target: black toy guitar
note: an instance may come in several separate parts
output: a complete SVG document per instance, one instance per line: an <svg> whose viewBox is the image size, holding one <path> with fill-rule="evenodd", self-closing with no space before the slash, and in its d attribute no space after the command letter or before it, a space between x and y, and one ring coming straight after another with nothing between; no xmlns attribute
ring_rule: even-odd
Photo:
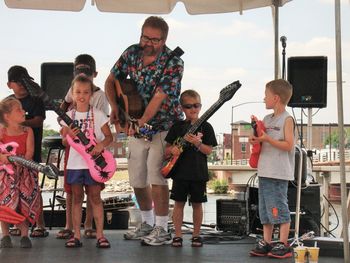
<svg viewBox="0 0 350 263"><path fill-rule="evenodd" d="M219 99L189 128L186 134L194 134L204 122L210 118L224 103L232 98L236 92L241 86L240 81L236 81L226 86L226 87L221 90ZM178 160L179 156L171 156L170 158L161 170L161 174L166 178L170 177L170 173ZM183 138L185 137L181 137L176 140L175 144L178 148L183 149L188 142Z"/></svg>

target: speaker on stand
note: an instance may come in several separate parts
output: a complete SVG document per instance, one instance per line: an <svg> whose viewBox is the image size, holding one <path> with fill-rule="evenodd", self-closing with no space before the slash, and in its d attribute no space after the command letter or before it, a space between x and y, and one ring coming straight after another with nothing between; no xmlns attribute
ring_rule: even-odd
<svg viewBox="0 0 350 263"><path fill-rule="evenodd" d="M288 57L288 80L293 87L293 94L287 106L293 107L302 108L323 108L327 106L327 57L321 56L309 56L305 57Z"/></svg>
<svg viewBox="0 0 350 263"><path fill-rule="evenodd" d="M51 99L58 103L61 103L70 87L73 79L73 67L74 69L73 63L65 62L48 62L46 63L42 63L41 68L41 85L42 89L46 92Z"/></svg>

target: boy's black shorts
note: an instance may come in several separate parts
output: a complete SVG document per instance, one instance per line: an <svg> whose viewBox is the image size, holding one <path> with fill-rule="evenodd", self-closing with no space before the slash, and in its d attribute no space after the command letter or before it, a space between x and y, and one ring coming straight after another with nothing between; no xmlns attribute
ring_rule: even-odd
<svg viewBox="0 0 350 263"><path fill-rule="evenodd" d="M170 198L173 200L180 202L186 202L188 198L190 203L200 203L207 202L206 183L206 181L195 181L177 180L173 180L173 183Z"/></svg>

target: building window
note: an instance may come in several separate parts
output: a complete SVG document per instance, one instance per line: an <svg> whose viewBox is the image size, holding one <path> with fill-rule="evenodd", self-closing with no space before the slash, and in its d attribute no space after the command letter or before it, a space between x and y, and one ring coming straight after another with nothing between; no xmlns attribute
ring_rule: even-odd
<svg viewBox="0 0 350 263"><path fill-rule="evenodd" d="M241 152L245 153L246 151L246 143L242 143L241 146Z"/></svg>

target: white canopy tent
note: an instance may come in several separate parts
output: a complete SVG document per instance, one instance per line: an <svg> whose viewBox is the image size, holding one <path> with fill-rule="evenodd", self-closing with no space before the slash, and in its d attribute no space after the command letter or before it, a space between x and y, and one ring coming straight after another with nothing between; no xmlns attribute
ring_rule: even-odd
<svg viewBox="0 0 350 263"><path fill-rule="evenodd" d="M245 10L263 7L271 6L273 11L274 23L274 73L275 78L279 78L279 51L278 47L279 41L278 25L279 17L279 7L292 0L181 0L122 0L91 0L89 4L95 5L99 11L106 12L129 13L165 14L170 13L178 2L183 2L188 13L193 15L200 14L206 14L236 12L242 13ZM344 242L344 256L345 262L349 262L349 251L348 226L346 181L345 170L344 141L344 119L343 115L342 70L340 7L340 0L335 0L335 29L336 51L336 72L338 111L339 135L340 171L342 211L343 234ZM5 0L5 4L10 8L31 9L66 11L81 11L86 4L86 0L25 0Z"/></svg>

